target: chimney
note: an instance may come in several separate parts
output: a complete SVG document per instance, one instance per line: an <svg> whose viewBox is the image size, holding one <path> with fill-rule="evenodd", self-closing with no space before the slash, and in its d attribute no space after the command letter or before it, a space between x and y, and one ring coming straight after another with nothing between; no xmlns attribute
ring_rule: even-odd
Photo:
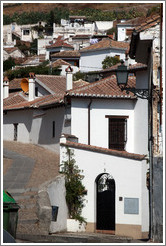
<svg viewBox="0 0 166 246"><path fill-rule="evenodd" d="M29 73L30 78L29 79L29 101L33 101L35 98L35 74L33 73Z"/></svg>
<svg viewBox="0 0 166 246"><path fill-rule="evenodd" d="M70 67L72 66L69 66L65 69L66 73L66 90L68 90L73 89L73 73L72 75L73 69Z"/></svg>
<svg viewBox="0 0 166 246"><path fill-rule="evenodd" d="M4 77L3 84L3 99L8 97L9 95L9 81L7 77Z"/></svg>

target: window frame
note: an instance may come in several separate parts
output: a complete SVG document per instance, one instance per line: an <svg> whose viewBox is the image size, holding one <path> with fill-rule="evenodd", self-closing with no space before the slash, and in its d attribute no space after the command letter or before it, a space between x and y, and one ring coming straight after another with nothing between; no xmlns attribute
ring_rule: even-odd
<svg viewBox="0 0 166 246"><path fill-rule="evenodd" d="M129 116L124 116L110 115L106 115L105 118L108 118L108 149L112 149L116 150L125 151L127 140L127 118L128 120ZM124 139L123 143L124 147L122 148L121 149L120 144L119 142L119 146L118 148L112 147L110 147L111 143L110 138L110 120L113 119L117 120L115 119L119 120L117 119L121 120L120 119L124 120Z"/></svg>

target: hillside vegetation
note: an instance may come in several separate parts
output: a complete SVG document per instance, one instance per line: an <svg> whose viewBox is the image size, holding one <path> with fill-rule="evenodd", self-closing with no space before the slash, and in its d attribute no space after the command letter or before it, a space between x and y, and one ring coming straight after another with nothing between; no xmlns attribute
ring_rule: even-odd
<svg viewBox="0 0 166 246"><path fill-rule="evenodd" d="M90 21L98 20L99 21L105 21L117 19L129 19L134 18L140 16L145 16L149 15L154 12L159 12L159 4L151 4L121 3L64 3L66 4L60 3L25 3L19 4L9 4L5 5L3 9L3 13L4 17L3 24L9 24L15 22L18 24L32 24L42 20L50 24L54 22L59 24L61 18L68 18L69 15L86 15Z"/></svg>

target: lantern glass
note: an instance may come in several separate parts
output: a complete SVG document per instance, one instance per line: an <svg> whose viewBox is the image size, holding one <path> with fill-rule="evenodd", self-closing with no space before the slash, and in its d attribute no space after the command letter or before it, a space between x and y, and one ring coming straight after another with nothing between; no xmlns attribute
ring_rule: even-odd
<svg viewBox="0 0 166 246"><path fill-rule="evenodd" d="M128 77L127 65L126 67L124 64L120 64L122 65L118 66L117 71L117 84L120 85L127 85Z"/></svg>

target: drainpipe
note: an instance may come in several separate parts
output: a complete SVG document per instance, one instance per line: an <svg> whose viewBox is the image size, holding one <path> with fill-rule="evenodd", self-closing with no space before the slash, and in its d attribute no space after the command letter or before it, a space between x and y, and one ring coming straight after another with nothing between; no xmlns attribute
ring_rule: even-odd
<svg viewBox="0 0 166 246"><path fill-rule="evenodd" d="M149 230L149 237L152 241L153 239L153 211L154 207L153 200L153 97L152 93L153 83L153 52L152 45L149 50L149 65L148 63L149 71L149 94L150 96L148 102L148 127L149 149L149 170L150 178L149 183L150 181L149 196Z"/></svg>
<svg viewBox="0 0 166 246"><path fill-rule="evenodd" d="M90 101L88 105L88 145L90 145L90 108L92 103L92 99L90 99Z"/></svg>
<svg viewBox="0 0 166 246"><path fill-rule="evenodd" d="M162 31L163 15L163 5L161 2L160 13L160 126L162 126Z"/></svg>

